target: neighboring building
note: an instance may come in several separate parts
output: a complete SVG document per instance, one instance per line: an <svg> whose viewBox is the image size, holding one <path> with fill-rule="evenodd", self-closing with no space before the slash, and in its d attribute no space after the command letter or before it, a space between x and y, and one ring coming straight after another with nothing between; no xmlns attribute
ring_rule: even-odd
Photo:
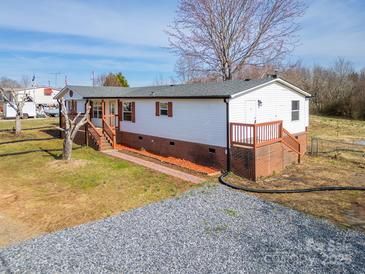
<svg viewBox="0 0 365 274"><path fill-rule="evenodd" d="M42 111L44 107L57 107L58 103L56 99L54 99L55 95L61 91L48 87L35 87L37 88L17 89L18 93L24 96L27 95L28 99L24 106L23 111L24 117L36 117L37 113ZM3 118L15 118L15 111L10 105L0 101L0 109L3 113Z"/></svg>
<svg viewBox="0 0 365 274"><path fill-rule="evenodd" d="M57 101L54 97L61 91L50 87L37 87L35 88L30 88L23 90L19 90L19 92L24 93L26 93L32 98L36 105L36 107L42 106L46 106L51 107L58 106L58 102Z"/></svg>
<svg viewBox="0 0 365 274"><path fill-rule="evenodd" d="M119 144L140 148L163 155L183 158L201 164L223 169L232 169L237 173L254 179L279 171L289 163L299 160L306 148L306 134L309 121L309 100L310 94L279 78L270 77L258 80L227 81L222 83L208 83L143 87L137 88L66 86L55 98L64 97L70 113L85 112L85 103L90 102L92 109L88 125L79 132L76 142L93 144L98 150Z"/></svg>

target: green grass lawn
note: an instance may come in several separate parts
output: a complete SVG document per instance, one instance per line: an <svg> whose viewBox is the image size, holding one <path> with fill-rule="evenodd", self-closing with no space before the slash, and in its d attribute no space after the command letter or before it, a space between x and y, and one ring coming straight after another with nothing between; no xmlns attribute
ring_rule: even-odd
<svg viewBox="0 0 365 274"><path fill-rule="evenodd" d="M47 118L27 119L23 119L21 120L22 124L22 128L30 128L46 126L53 126L58 125L59 121L59 117L55 117L53 118ZM0 130L7 129L11 129L16 126L15 125L15 121L13 120L0 120Z"/></svg>
<svg viewBox="0 0 365 274"><path fill-rule="evenodd" d="M191 184L122 160L111 158L88 147L74 145L73 159L70 163L59 160L61 152L40 152L14 156L0 157L0 213L25 224L29 230L28 236L32 236L80 224L105 217L177 195L193 187ZM0 145L0 154L33 149L62 149L62 139L42 141L32 141L10 144ZM10 132L0 132L0 142L32 137L42 138L51 137L48 133L41 130L23 131L22 136L15 138ZM41 120L27 120L24 124L28 127L45 125L54 123L54 119ZM3 129L5 124L11 128L11 121L0 122ZM1 233L0 232L0 245L9 243L6 238L1 241Z"/></svg>

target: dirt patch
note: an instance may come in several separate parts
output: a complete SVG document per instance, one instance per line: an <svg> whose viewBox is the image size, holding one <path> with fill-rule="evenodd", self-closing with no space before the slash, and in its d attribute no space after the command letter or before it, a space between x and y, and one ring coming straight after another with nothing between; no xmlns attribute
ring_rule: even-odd
<svg viewBox="0 0 365 274"><path fill-rule="evenodd" d="M88 161L87 160L79 159L74 159L69 161L59 160L55 160L47 163L45 167L50 168L56 171L69 171L76 170L80 168L85 167L88 163Z"/></svg>
<svg viewBox="0 0 365 274"><path fill-rule="evenodd" d="M1 212L0 213L0 248L3 247L13 244L14 244L37 235L41 234L40 232L30 228L28 225L18 220L11 218L5 214Z"/></svg>

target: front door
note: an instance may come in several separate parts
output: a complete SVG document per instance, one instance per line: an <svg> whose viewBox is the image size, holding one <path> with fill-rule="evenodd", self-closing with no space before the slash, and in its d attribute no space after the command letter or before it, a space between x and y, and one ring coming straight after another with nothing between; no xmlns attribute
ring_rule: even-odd
<svg viewBox="0 0 365 274"><path fill-rule="evenodd" d="M109 115L107 121L111 127L115 127L116 125L116 115L115 117L116 111L116 102L114 101L109 101Z"/></svg>
<svg viewBox="0 0 365 274"><path fill-rule="evenodd" d="M252 124L256 123L257 117L257 101L255 100L249 100L245 101L245 123Z"/></svg>

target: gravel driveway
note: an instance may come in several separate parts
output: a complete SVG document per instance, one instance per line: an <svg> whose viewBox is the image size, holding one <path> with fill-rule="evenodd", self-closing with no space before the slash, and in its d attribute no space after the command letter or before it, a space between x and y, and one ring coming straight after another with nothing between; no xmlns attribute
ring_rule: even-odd
<svg viewBox="0 0 365 274"><path fill-rule="evenodd" d="M221 186L208 186L191 191L180 197L133 210L115 217L46 235L0 251L0 272L27 272L60 273L71 272L166 273L221 273L260 272L283 273L304 272L308 273L335 272L362 272L365 268L365 235L352 231L343 230L324 221L317 220L300 213Z"/></svg>

